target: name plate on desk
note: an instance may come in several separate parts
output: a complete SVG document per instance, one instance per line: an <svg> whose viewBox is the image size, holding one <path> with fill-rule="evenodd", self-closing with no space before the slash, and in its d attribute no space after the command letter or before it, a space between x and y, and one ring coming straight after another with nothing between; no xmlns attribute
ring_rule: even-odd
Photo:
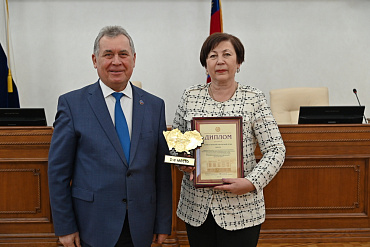
<svg viewBox="0 0 370 247"><path fill-rule="evenodd" d="M194 153L195 163L195 171L194 186L198 188L203 187L210 187L223 184L222 178L239 178L243 176L242 137L242 117L195 117L192 121L192 128L200 133L203 138L203 142L202 146L197 148Z"/></svg>

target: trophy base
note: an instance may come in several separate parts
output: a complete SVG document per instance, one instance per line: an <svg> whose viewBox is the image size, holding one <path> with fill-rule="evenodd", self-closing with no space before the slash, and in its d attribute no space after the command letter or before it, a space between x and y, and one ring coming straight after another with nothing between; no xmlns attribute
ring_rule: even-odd
<svg viewBox="0 0 370 247"><path fill-rule="evenodd" d="M190 166L194 166L195 162L195 159L193 158L182 157L176 156L165 155L165 159L164 161L165 163L169 163L181 165Z"/></svg>

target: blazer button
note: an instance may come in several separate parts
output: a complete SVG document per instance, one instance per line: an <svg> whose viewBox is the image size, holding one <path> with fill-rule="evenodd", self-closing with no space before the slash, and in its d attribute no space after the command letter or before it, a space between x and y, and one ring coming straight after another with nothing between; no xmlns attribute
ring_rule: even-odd
<svg viewBox="0 0 370 247"><path fill-rule="evenodd" d="M125 175L128 177L130 177L132 174L133 173L129 172Z"/></svg>
<svg viewBox="0 0 370 247"><path fill-rule="evenodd" d="M127 203L127 199L125 199L121 200L125 203Z"/></svg>

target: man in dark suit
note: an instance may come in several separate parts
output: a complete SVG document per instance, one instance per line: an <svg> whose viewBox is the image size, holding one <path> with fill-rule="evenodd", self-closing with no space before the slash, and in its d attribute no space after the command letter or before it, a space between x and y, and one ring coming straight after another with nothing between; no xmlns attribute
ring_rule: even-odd
<svg viewBox="0 0 370 247"><path fill-rule="evenodd" d="M50 197L55 233L64 246L120 247L124 246L149 247L153 241L161 244L171 232L172 200L172 190L170 166L164 163L164 155L169 151L162 132L166 129L164 100L132 85L129 81L135 65L136 55L132 39L122 27L110 26L102 29L96 39L92 59L100 79L93 84L60 96L54 126L54 130L49 155L49 166L48 170ZM125 156L125 145L120 138L121 119L117 120L117 106L125 118L129 151ZM123 97L117 99L112 95L123 92Z"/></svg>

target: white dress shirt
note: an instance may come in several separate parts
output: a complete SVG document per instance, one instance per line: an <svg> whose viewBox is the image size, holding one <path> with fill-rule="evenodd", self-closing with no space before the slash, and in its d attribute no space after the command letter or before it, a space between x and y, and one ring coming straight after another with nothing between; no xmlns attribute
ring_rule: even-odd
<svg viewBox="0 0 370 247"><path fill-rule="evenodd" d="M132 123L133 101L132 88L130 82L128 82L126 87L121 93L125 94L122 96L120 101L122 109L124 113L128 127L130 136L131 138ZM115 125L115 119L114 115L116 99L112 95L115 91L106 85L99 79L99 83L108 109L114 125Z"/></svg>

